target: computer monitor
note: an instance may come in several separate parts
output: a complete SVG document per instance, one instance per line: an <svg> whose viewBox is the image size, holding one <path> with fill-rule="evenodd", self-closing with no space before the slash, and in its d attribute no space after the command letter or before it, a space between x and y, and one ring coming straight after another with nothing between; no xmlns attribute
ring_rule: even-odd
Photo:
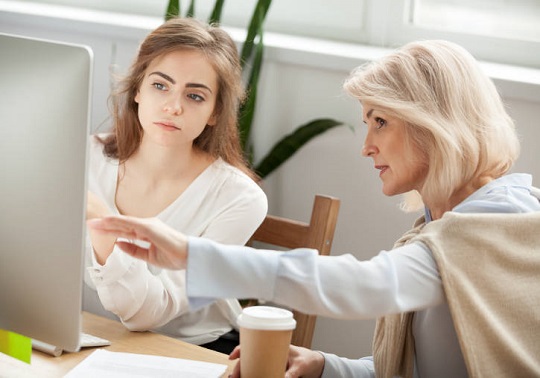
<svg viewBox="0 0 540 378"><path fill-rule="evenodd" d="M81 314L85 229L87 145L89 129L92 53L88 47L11 35L0 34L0 328L57 346L67 351L78 351L81 328Z"/></svg>

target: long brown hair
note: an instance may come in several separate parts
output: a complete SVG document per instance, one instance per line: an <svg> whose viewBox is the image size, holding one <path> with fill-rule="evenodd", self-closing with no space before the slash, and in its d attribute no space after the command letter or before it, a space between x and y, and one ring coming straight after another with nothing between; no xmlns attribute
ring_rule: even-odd
<svg viewBox="0 0 540 378"><path fill-rule="evenodd" d="M111 93L110 102L112 108L113 124L112 134L103 140L105 154L124 163L138 148L142 139L143 131L138 118L138 105L134 100L142 82L147 68L153 60L173 51L189 49L203 52L216 72L218 79L218 92L215 111L216 122L215 126L207 126L194 141L194 146L216 158L220 157L226 162L240 169L253 178L257 177L247 166L240 144L238 129L238 109L245 96L242 84L241 68L235 43L225 31L216 26L206 24L193 18L175 18L164 23L148 35L140 46L136 59L132 64L127 75L119 83L117 91Z"/></svg>

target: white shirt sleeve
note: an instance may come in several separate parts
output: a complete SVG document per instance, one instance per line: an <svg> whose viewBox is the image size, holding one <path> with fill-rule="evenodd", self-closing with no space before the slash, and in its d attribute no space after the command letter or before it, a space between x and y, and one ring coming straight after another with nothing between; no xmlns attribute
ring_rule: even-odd
<svg viewBox="0 0 540 378"><path fill-rule="evenodd" d="M127 255L116 248L109 258L106 265L95 268L90 268L90 273L104 307L118 316L129 330L142 331L156 328L165 324L176 317L188 311L187 300L184 289L185 283L185 271L172 273L168 271L162 271L156 275L151 273L146 264Z"/></svg>
<svg viewBox="0 0 540 378"><path fill-rule="evenodd" d="M412 311L436 305L444 301L443 289L436 265L429 250L422 244L411 244L388 252L384 250L370 260L360 261L351 255L333 256L319 256L315 250L301 249L285 252L257 250L247 247L225 246L198 238L189 238L189 249L187 275L187 292L191 306L198 307L209 302L207 298L259 298L297 309L303 312L344 319L368 319L387 314Z"/></svg>
<svg viewBox="0 0 540 378"><path fill-rule="evenodd" d="M376 378L373 361L371 356L358 359L349 359L337 356L333 354L326 353L322 353L325 359L325 365L321 378Z"/></svg>

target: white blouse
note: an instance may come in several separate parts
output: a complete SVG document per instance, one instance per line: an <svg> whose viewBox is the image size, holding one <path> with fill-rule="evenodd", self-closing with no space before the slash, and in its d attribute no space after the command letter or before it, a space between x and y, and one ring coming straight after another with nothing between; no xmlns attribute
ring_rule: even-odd
<svg viewBox="0 0 540 378"><path fill-rule="evenodd" d="M158 269L125 254L115 247L104 266L97 263L90 241L87 236L85 287L83 309L111 317L115 314L128 329L136 331L152 330L196 344L202 344L213 341L236 326L235 320L241 309L236 299L220 300L211 305L193 312L188 307L185 286L185 271L174 271ZM266 195L254 181L238 169L218 159L196 178L188 188L169 206L156 216L163 222L187 235L203 237L227 244L245 244L266 216L267 202ZM118 166L118 161L103 156L102 145L93 138L90 150L88 189L102 199L113 212L118 213L115 202Z"/></svg>

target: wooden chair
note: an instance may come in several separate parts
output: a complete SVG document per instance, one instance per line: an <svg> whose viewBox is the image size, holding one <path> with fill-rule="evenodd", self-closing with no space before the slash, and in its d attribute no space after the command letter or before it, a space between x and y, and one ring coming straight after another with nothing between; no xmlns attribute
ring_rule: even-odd
<svg viewBox="0 0 540 378"><path fill-rule="evenodd" d="M322 195L316 195L313 206L310 223L303 222L276 216L268 215L252 237L250 242L257 242L290 249L303 247L317 249L320 255L329 255L331 248L339 210L340 202L338 198ZM303 347L311 348L316 319L315 315L308 315L297 311L293 311L297 325L292 337L292 344Z"/></svg>

